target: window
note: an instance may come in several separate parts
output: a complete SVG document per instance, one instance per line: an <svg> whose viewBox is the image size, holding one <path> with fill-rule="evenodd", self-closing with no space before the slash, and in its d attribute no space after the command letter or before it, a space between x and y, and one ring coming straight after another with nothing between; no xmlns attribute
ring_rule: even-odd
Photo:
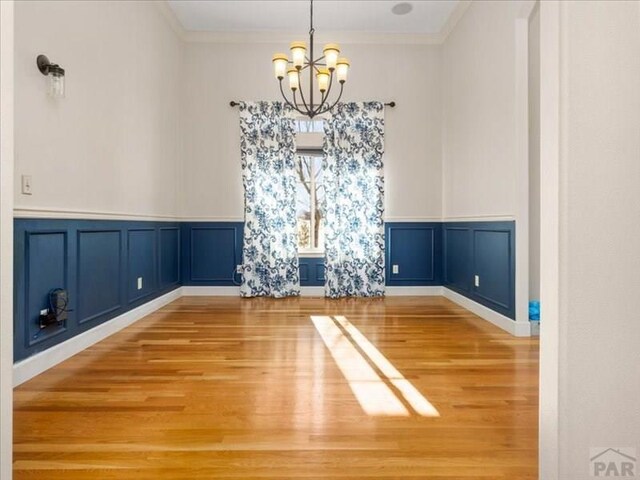
<svg viewBox="0 0 640 480"><path fill-rule="evenodd" d="M296 138L298 150L296 157L296 176L297 180L296 193L296 201L298 236L298 249L301 254L321 254L324 249L324 207L324 192L322 168L323 164L323 154L322 147L324 135L323 126L325 121L299 119L296 123Z"/></svg>
<svg viewBox="0 0 640 480"><path fill-rule="evenodd" d="M322 154L309 154L297 155L297 214L298 236L298 247L301 252L323 251L323 229L324 219L323 204L324 198L322 168L323 159Z"/></svg>
<svg viewBox="0 0 640 480"><path fill-rule="evenodd" d="M311 120L302 118L296 120L295 130L298 134L303 133L317 133L324 134L324 119ZM323 147L320 144L319 147Z"/></svg>

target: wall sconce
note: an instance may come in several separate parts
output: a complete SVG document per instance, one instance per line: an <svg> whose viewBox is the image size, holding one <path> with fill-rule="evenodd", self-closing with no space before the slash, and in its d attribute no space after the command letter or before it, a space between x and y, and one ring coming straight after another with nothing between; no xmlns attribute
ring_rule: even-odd
<svg viewBox="0 0 640 480"><path fill-rule="evenodd" d="M58 65L50 62L48 58L44 55L38 55L37 60L37 65L40 72L44 75L49 77L49 82L48 93L51 98L63 98L65 95L65 70Z"/></svg>

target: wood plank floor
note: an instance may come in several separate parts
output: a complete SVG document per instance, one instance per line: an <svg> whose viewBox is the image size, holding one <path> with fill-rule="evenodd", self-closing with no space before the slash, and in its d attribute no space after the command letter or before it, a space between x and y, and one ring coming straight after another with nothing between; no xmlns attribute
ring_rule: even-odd
<svg viewBox="0 0 640 480"><path fill-rule="evenodd" d="M384 299L325 300L321 298L259 299L184 297L15 389L14 479L260 479L507 479L537 479L538 343L535 339L515 338L441 297L388 297ZM329 349L310 316L345 316L414 387L437 409L439 416L419 416L404 399L409 416L367 415L338 364L344 356ZM347 351L364 351L344 330ZM374 371L384 377L371 357L364 357Z"/></svg>

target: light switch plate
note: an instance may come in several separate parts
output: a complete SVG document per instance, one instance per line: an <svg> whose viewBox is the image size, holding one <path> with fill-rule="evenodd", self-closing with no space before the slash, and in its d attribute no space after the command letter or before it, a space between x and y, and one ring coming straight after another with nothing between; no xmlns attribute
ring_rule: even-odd
<svg viewBox="0 0 640 480"><path fill-rule="evenodd" d="M22 183L21 193L24 195L32 195L32 177L29 175L22 175L21 179Z"/></svg>

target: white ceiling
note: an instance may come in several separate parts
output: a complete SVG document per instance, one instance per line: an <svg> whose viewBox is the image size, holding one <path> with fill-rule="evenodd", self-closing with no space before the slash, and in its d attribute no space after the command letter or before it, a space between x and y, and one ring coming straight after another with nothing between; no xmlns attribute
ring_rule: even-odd
<svg viewBox="0 0 640 480"><path fill-rule="evenodd" d="M405 15L396 15L391 12L392 7L407 0L386 1L348 0L314 0L314 26L317 31L346 32L358 32L378 34L439 34L458 3L458 0L409 0L413 7L412 11ZM295 33L309 30L309 2L305 0L261 0L213 0L205 1L171 0L167 2L186 31L231 32L266 32Z"/></svg>

